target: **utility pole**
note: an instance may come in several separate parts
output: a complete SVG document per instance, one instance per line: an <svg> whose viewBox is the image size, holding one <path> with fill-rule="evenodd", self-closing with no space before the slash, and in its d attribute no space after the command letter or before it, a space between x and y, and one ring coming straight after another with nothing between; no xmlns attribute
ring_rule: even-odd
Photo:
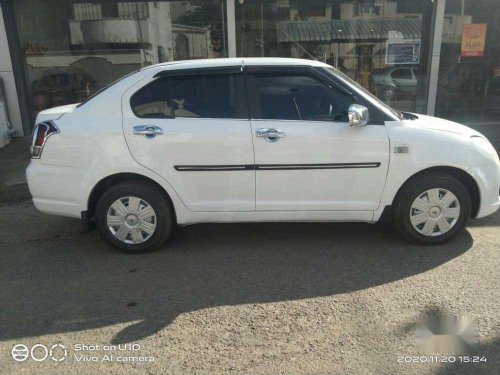
<svg viewBox="0 0 500 375"><path fill-rule="evenodd" d="M236 33L235 28L236 30L235 21L235 4L234 0L226 0L226 8L227 24L228 46L228 57L236 57Z"/></svg>
<svg viewBox="0 0 500 375"><path fill-rule="evenodd" d="M227 53L226 44L226 36L225 19L224 4L224 0L221 0L221 4L222 20L222 32L223 50L223 55L224 57L228 57Z"/></svg>

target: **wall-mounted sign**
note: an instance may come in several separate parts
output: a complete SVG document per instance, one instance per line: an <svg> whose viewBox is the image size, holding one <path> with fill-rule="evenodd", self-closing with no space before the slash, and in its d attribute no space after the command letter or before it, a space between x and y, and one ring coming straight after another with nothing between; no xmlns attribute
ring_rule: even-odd
<svg viewBox="0 0 500 375"><path fill-rule="evenodd" d="M388 39L386 45L386 54L385 59L387 65L402 64L420 64L421 39L397 39Z"/></svg>
<svg viewBox="0 0 500 375"><path fill-rule="evenodd" d="M482 57L484 54L485 45L487 28L487 24L464 24L463 26L461 48L461 57Z"/></svg>

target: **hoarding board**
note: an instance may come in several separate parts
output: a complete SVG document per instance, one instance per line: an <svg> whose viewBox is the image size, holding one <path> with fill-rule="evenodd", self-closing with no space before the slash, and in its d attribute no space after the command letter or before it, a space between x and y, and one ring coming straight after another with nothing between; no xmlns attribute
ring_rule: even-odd
<svg viewBox="0 0 500 375"><path fill-rule="evenodd" d="M487 24L464 24L462 32L461 53L461 57L482 57L484 54L485 44L486 40Z"/></svg>

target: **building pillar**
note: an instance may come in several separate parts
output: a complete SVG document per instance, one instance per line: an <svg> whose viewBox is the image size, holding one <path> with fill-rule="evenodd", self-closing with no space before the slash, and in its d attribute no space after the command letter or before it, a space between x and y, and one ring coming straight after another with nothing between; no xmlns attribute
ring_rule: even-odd
<svg viewBox="0 0 500 375"><path fill-rule="evenodd" d="M436 6L434 28L432 37L430 69L428 77L429 81L427 104L427 114L433 116L435 114L437 94L440 59L441 51L443 28L446 0L436 0L437 2Z"/></svg>
<svg viewBox="0 0 500 375"><path fill-rule="evenodd" d="M24 136L23 125L19 103L18 96L11 58L10 50L7 37L2 8L0 6L0 77L2 78L7 104L10 122L14 131L14 136Z"/></svg>
<svg viewBox="0 0 500 375"><path fill-rule="evenodd" d="M226 0L227 29L228 49L228 57L236 57L236 35L235 12L235 0Z"/></svg>

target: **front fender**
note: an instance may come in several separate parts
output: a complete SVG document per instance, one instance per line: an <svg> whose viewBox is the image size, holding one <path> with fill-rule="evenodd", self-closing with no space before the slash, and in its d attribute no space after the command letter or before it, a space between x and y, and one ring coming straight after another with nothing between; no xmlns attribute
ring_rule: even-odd
<svg viewBox="0 0 500 375"><path fill-rule="evenodd" d="M386 185L381 200L379 208L374 214L374 222L379 219L385 206L392 205L395 197L400 188L413 176L428 169L439 167L449 167L458 169L467 173L479 184L473 167L469 162L469 154L470 142L469 138L456 133L436 130L431 130L407 125L400 122L386 122L390 140L390 159Z"/></svg>

